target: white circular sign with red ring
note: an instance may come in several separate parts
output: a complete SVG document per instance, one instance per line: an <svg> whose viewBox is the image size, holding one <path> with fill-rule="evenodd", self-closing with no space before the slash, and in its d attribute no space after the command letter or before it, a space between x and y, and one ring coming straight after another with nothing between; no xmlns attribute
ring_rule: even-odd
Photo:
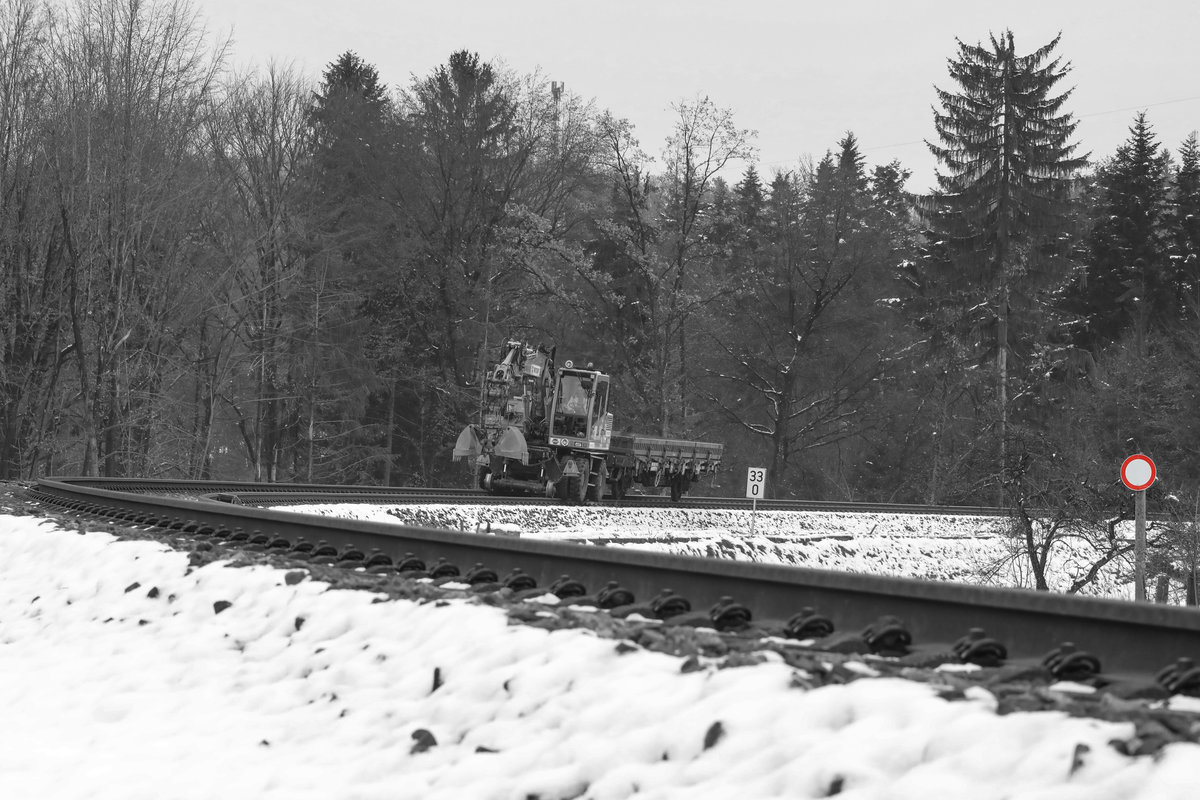
<svg viewBox="0 0 1200 800"><path fill-rule="evenodd" d="M1141 491L1146 489L1154 483L1156 476L1156 468L1154 462L1147 456L1140 454L1134 454L1125 459L1121 467L1120 475L1122 481L1126 487L1134 491Z"/></svg>

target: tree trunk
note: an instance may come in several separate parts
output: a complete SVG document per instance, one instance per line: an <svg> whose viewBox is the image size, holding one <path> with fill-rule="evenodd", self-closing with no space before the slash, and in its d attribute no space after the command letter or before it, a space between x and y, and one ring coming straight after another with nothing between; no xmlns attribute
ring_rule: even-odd
<svg viewBox="0 0 1200 800"><path fill-rule="evenodd" d="M664 334L660 339L658 347L658 383L659 406L658 412L659 416L659 436L666 438L670 433L670 394L669 381L670 367L669 363L671 342L668 334Z"/></svg>
<svg viewBox="0 0 1200 800"><path fill-rule="evenodd" d="M213 389L209 376L208 318L204 317L200 320L197 332L197 357L194 363L192 400L193 406L192 427L189 445L188 475L198 479L207 479L208 469L208 454L210 443L213 408Z"/></svg>
<svg viewBox="0 0 1200 800"><path fill-rule="evenodd" d="M998 316L998 355L999 407L999 429L1000 485L998 489L997 508L1003 508L1006 503L1005 495L1008 476L1007 451L1007 429L1008 395L1007 389L1008 373L1007 348L1009 314L1007 281L1002 277L1003 285ZM1001 270L1005 269L1001 264Z"/></svg>
<svg viewBox="0 0 1200 800"><path fill-rule="evenodd" d="M37 477L38 466L41 460L41 449L46 441L52 442L56 439L60 416L56 413L58 381L62 370L63 360L60 354L56 354L51 363L50 377L43 392L35 443L29 461L29 471L27 478L31 480ZM47 459L52 459L53 447L47 455ZM52 474L54 470L47 468L46 474ZM61 353L61 348L55 347L56 353Z"/></svg>
<svg viewBox="0 0 1200 800"><path fill-rule="evenodd" d="M383 486L392 486L392 474L394 446L396 389L396 382L394 378L390 383L387 395L388 399L387 424L385 435L385 451L383 475Z"/></svg>
<svg viewBox="0 0 1200 800"><path fill-rule="evenodd" d="M1159 574L1157 578L1155 590L1155 603L1160 604L1166 604L1168 601L1170 582L1169 576L1165 574Z"/></svg>
<svg viewBox="0 0 1200 800"><path fill-rule="evenodd" d="M0 480L12 480L18 478L21 470L20 457L18 411L15 403L10 400L5 400L3 405L4 411L4 417L3 422L0 426Z"/></svg>
<svg viewBox="0 0 1200 800"><path fill-rule="evenodd" d="M1021 526L1021 532L1024 542L1024 546L1035 580L1035 590L1040 591L1050 591L1046 578L1045 569L1049 545L1052 540L1053 532L1048 533L1044 548L1039 547L1034 535L1034 520L1029 517L1024 509L1020 509L1020 515L1016 522Z"/></svg>
<svg viewBox="0 0 1200 800"><path fill-rule="evenodd" d="M788 445L789 425L785 414L779 413L776 422L775 432L772 438L772 459L769 474L769 479L764 494L764 499L778 499L780 490L785 484L788 468L789 449Z"/></svg>
<svg viewBox="0 0 1200 800"><path fill-rule="evenodd" d="M83 313L78 304L78 276L79 264L77 258L72 266L69 291L71 324L80 383L80 393L83 407L81 417L82 437L84 445L84 453L80 469L81 475L89 477L99 477L97 427L95 416L96 404L93 394L92 379L86 363L86 353L81 318Z"/></svg>

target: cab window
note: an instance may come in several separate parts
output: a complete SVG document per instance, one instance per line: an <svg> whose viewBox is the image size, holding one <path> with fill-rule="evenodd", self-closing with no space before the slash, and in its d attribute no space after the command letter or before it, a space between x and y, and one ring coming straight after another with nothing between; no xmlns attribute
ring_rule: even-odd
<svg viewBox="0 0 1200 800"><path fill-rule="evenodd" d="M608 382L603 382L596 386L594 404L594 418L598 420L602 420L607 410L607 404Z"/></svg>
<svg viewBox="0 0 1200 800"><path fill-rule="evenodd" d="M588 406L588 395L583 383L577 376L566 376L562 378L561 389L561 395L559 407L560 413L574 415L586 415Z"/></svg>
<svg viewBox="0 0 1200 800"><path fill-rule="evenodd" d="M589 391L592 382L573 375L562 376L560 384L560 393L556 411L555 426L556 432L562 435L582 437L586 435L586 424L589 405Z"/></svg>

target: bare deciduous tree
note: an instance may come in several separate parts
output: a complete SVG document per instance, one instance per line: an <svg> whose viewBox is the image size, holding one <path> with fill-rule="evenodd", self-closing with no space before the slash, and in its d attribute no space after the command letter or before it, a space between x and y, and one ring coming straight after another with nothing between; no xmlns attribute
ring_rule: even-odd
<svg viewBox="0 0 1200 800"><path fill-rule="evenodd" d="M39 3L28 0L15 0L0 6L0 478L20 478L26 458L31 472L41 456L43 444L51 435L56 410L61 405L55 390L63 363L59 324L62 317L63 264L57 254L58 230L46 190L46 164L41 145L47 128L49 64L45 44L49 20Z"/></svg>
<svg viewBox="0 0 1200 800"><path fill-rule="evenodd" d="M297 289L305 267L304 196L302 188L308 154L311 87L294 71L271 65L264 75L235 79L228 86L220 114L214 118L208 134L212 150L236 200L242 236L235 240L233 284L229 302L236 310L236 325L246 359L238 371L255 387L245 395L222 395L234 412L255 480L271 482L281 479L281 459L298 422L298 389L293 372L296 319L288 310L290 294Z"/></svg>
<svg viewBox="0 0 1200 800"><path fill-rule="evenodd" d="M84 0L64 10L52 29L54 136L50 144L53 185L67 268L66 299L78 388L76 415L83 440L82 473L152 472L153 406L164 401L164 361L171 342L171 324L188 308L173 277L189 268L193 203L205 172L197 168L201 128L224 56L224 47L210 48L196 11L186 2L140 2L136 0Z"/></svg>

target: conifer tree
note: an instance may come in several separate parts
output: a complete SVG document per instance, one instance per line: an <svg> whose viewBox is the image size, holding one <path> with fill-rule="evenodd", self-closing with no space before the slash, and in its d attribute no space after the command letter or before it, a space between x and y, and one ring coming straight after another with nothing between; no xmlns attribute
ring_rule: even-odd
<svg viewBox="0 0 1200 800"><path fill-rule="evenodd" d="M937 174L938 191L922 204L935 230L941 237L950 237L963 264L974 267L974 277L997 279L1021 267L1021 245L1051 223L1072 177L1087 163L1086 158L1073 156L1076 146L1070 142L1077 125L1063 108L1072 90L1051 94L1071 67L1057 59L1046 62L1061 37L1026 56L1017 56L1011 30L999 37L991 37L991 49L959 42L958 58L950 61L950 75L960 88L955 92L936 89L943 110L935 113L935 126L942 144L927 143L942 167Z"/></svg>
<svg viewBox="0 0 1200 800"><path fill-rule="evenodd" d="M375 67L365 62L352 51L347 51L326 67L319 90L314 96L310 121L314 130L313 140L321 191L329 202L359 202L359 198L328 196L363 194L363 182L370 178L377 179L380 168L376 160L381 156L383 124L391 104ZM378 187L364 192L367 198L380 196Z"/></svg>
<svg viewBox="0 0 1200 800"><path fill-rule="evenodd" d="M340 98L351 97L356 98L365 105L380 112L387 107L389 103L385 88L380 82L377 69L352 51L346 51L336 60L328 64L324 72L321 90L316 96L316 115L321 116L328 116Z"/></svg>
<svg viewBox="0 0 1200 800"><path fill-rule="evenodd" d="M1200 317L1200 143L1197 138L1197 134L1194 130L1183 143L1179 151L1180 163L1173 180L1174 199L1173 232L1174 238L1172 254L1173 271L1179 291L1182 309L1191 320Z"/></svg>
<svg viewBox="0 0 1200 800"><path fill-rule="evenodd" d="M752 231L759 226L766 202L764 195L763 187L755 166L751 164L744 174L742 179L734 188L735 199L734 204L736 217L738 222L746 232Z"/></svg>
<svg viewBox="0 0 1200 800"><path fill-rule="evenodd" d="M763 185L755 167L752 163L744 172L742 180L729 189L721 179L714 182L709 211L711 222L705 234L707 241L723 250L724 274L728 275L746 267L753 259L762 239L766 199Z"/></svg>
<svg viewBox="0 0 1200 800"><path fill-rule="evenodd" d="M1060 218L1072 180L1087 160L1074 154L1077 146L1071 140L1077 125L1064 109L1072 91L1056 89L1071 67L1052 55L1062 35L1027 55L1018 55L1011 30L991 37L988 45L958 42L958 54L948 63L955 90L936 89L942 109L933 114L940 144L927 143L940 164L936 192L919 204L940 256L946 288L957 294L965 317L973 310L986 309L995 322L994 333L983 336L988 323L977 316L970 322L976 336L993 340L996 359L999 439L1004 442L1008 415L1009 355L1013 340L1009 327L1012 305L1030 289L1040 256L1053 236L1054 223Z"/></svg>
<svg viewBox="0 0 1200 800"><path fill-rule="evenodd" d="M394 226L396 156L400 148L389 97L375 67L348 50L326 66L309 113L312 149L306 211L312 250L304 283L307 371L303 388L307 425L304 479L323 479L392 482L395 390L404 334L396 329L408 310L394 270L404 245Z"/></svg>
<svg viewBox="0 0 1200 800"><path fill-rule="evenodd" d="M475 370L471 366L482 354L493 307L501 301L495 296L513 273L498 255L499 230L506 221L507 208L530 156L529 143L521 140L514 90L494 66L466 50L455 52L427 78L415 79L400 103L415 137L413 155L402 178L409 184L406 220L420 239L420 258L430 290L429 326L421 331L426 351L436 356L436 367L446 381L463 387ZM472 319L483 328L463 325L463 319ZM477 351L476 360L465 355Z"/></svg>
<svg viewBox="0 0 1200 800"><path fill-rule="evenodd" d="M1114 157L1097 170L1098 195L1084 284L1080 292L1085 326L1081 344L1097 349L1116 340L1130 330L1140 342L1152 324L1161 324L1174 317L1175 291L1168 269L1167 233L1169 154L1159 143L1144 113L1137 114L1128 139L1118 148Z"/></svg>

